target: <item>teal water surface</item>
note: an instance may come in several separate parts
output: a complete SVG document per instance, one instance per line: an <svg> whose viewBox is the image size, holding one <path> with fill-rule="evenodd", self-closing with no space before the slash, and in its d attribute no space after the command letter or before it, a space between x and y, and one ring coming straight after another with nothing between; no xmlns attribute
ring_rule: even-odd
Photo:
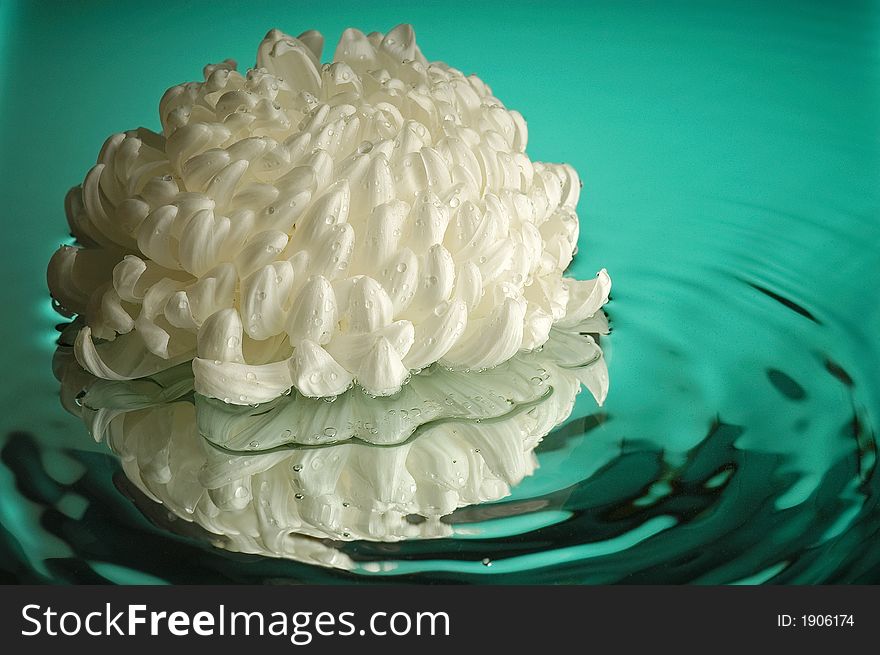
<svg viewBox="0 0 880 655"><path fill-rule="evenodd" d="M880 13L877 3L775 2L397 3L210 3L164 7L149 3L21 3L0 1L0 140L0 178L6 227L2 269L5 314L1 326L5 377L0 389L0 576L11 582L308 582L677 583L767 583L880 582L880 520L875 432L880 406ZM157 101L167 86L200 77L203 64L231 57L247 67L265 31L319 29L332 41L348 25L386 31L399 22L412 22L424 54L481 76L500 99L527 119L532 159L572 163L585 181L580 203L581 243L571 274L586 279L605 266L613 277L610 339L604 340L612 388L601 411L582 393L571 419L538 447L539 469L502 502L456 511L452 538L391 544L354 542L338 547L357 561L384 563L378 572L350 573L215 550L126 487L114 459L60 406L51 364L57 333L45 283L45 262L67 235L62 202L67 189L81 180L108 134L141 125L157 129Z"/></svg>

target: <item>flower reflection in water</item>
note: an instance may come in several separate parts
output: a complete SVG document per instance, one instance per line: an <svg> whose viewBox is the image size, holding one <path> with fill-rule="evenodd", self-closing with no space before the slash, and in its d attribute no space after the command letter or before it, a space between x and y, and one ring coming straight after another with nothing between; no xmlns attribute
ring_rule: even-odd
<svg viewBox="0 0 880 655"><path fill-rule="evenodd" d="M502 499L526 476L533 474L538 465L534 450L544 437L571 414L575 399L583 384L601 405L608 390L607 368L596 338L607 326L603 315L568 329L554 328L547 343L539 350L520 353L500 366L481 372L452 371L435 365L414 376L395 396L373 398L356 387L332 400L307 398L296 392L257 406L234 406L194 393L192 369L187 363L136 381L97 380L78 366L68 345L61 345L56 356L56 373L62 382L62 400L68 409L82 417L96 441L104 440L119 457L126 476L141 491L175 516L200 526L220 548L352 569L354 562L336 547L349 540L395 541L449 536L453 528L443 519L458 508ZM75 323L65 334L75 334Z"/></svg>

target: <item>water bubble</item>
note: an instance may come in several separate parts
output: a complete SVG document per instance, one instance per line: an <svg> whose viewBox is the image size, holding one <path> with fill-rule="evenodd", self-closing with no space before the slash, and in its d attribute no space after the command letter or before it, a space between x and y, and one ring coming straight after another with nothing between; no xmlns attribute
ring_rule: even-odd
<svg viewBox="0 0 880 655"><path fill-rule="evenodd" d="M301 464L294 464L292 468L294 472L299 472L303 470L303 465Z"/></svg>
<svg viewBox="0 0 880 655"><path fill-rule="evenodd" d="M304 497L305 496L301 493L297 493L293 496L298 500L302 500Z"/></svg>
<svg viewBox="0 0 880 655"><path fill-rule="evenodd" d="M285 429L281 434L281 438L284 439L289 439L292 435L292 431L289 429Z"/></svg>
<svg viewBox="0 0 880 655"><path fill-rule="evenodd" d="M328 427L324 429L324 435L328 437L332 437L336 436L337 432L336 428L332 427Z"/></svg>
<svg viewBox="0 0 880 655"><path fill-rule="evenodd" d="M256 374L252 372L248 372L250 373L247 373L246 378L251 381L257 380L256 379Z"/></svg>
<svg viewBox="0 0 880 655"><path fill-rule="evenodd" d="M488 567L492 566L493 562L490 558L486 557L481 560L481 562L484 566Z"/></svg>

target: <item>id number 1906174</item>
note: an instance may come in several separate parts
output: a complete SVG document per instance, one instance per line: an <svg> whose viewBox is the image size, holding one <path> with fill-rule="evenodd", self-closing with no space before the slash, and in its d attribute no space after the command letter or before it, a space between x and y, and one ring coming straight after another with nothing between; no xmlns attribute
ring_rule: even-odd
<svg viewBox="0 0 880 655"><path fill-rule="evenodd" d="M798 616L787 614L777 614L777 627L805 627L809 628L818 627L855 627L854 615L850 614L803 614Z"/></svg>

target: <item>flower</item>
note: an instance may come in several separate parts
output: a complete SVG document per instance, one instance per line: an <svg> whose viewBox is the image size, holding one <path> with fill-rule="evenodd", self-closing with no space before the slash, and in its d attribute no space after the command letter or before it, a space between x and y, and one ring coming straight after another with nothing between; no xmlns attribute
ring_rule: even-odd
<svg viewBox="0 0 880 655"><path fill-rule="evenodd" d="M294 38L273 29L258 46L257 67L242 75L231 60L204 68L205 80L171 87L160 101L161 134L142 129L110 136L81 186L72 189L66 200L67 218L78 245L59 248L49 264L48 279L53 298L68 311L85 319L74 346L77 360L92 374L113 381L147 376L191 360L197 392L237 405L270 401L293 388L308 397L334 397L356 383L372 396L395 394L410 376L436 363L454 370L485 370L545 344L553 325L567 326L597 315L608 297L611 282L604 270L591 281L563 277L577 243L579 180L572 166L532 162L525 153L528 130L520 113L506 109L479 78L423 57L410 26L400 25L386 35L345 30L330 64L319 64L324 37L312 30Z"/></svg>
<svg viewBox="0 0 880 655"><path fill-rule="evenodd" d="M600 347L579 325L569 329L553 328L544 349L519 353L494 369L480 372L459 372L438 368L417 377L395 396L373 399L352 388L332 402L304 397L295 392L254 409L193 395L193 372L185 363L141 380L100 381L82 371L64 344L59 349L56 364L68 408L84 420L96 440L105 440L120 459L125 476L147 497L164 505L167 514L201 526L212 544L231 550L295 559L340 568L355 568L355 563L323 539L389 541L443 537L453 534L453 523L441 519L461 507L500 500L539 464L534 451L544 436L570 416L582 383L601 402L607 390L607 371Z"/></svg>

